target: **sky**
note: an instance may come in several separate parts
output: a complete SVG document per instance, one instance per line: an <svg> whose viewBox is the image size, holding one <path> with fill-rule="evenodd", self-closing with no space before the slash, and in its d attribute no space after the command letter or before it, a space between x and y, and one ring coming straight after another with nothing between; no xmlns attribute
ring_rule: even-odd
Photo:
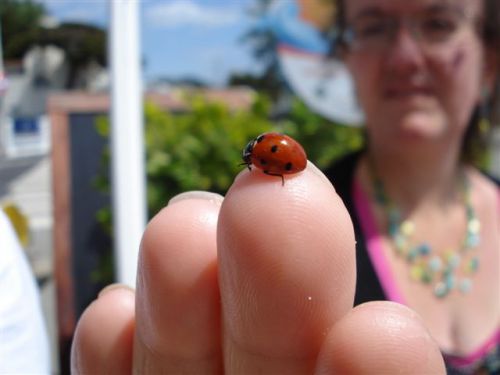
<svg viewBox="0 0 500 375"><path fill-rule="evenodd" d="M233 73L259 72L259 63L252 58L250 45L241 43L241 37L257 21L249 15L249 9L256 4L256 0L140 0L141 49L144 66L143 76L147 82L160 78L195 78L216 86L223 86L229 76ZM35 0L44 5L51 17L59 22L76 21L97 25L107 29L109 14L109 1L122 1L120 0Z"/></svg>

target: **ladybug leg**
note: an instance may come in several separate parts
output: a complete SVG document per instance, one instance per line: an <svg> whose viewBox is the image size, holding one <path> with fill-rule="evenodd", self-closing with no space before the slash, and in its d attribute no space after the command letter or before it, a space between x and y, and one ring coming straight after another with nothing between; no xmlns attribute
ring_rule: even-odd
<svg viewBox="0 0 500 375"><path fill-rule="evenodd" d="M248 169L249 171L253 170L251 168L251 164L246 162L242 162L244 163L240 163L239 166L241 166L245 165Z"/></svg>
<svg viewBox="0 0 500 375"><path fill-rule="evenodd" d="M282 186L284 186L284 176L282 174L272 173L268 171L263 171L264 173L268 175L280 177L282 180Z"/></svg>

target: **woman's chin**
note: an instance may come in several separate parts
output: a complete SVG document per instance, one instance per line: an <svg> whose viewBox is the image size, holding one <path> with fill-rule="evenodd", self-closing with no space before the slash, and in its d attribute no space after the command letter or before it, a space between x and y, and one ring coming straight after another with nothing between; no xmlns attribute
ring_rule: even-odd
<svg viewBox="0 0 500 375"><path fill-rule="evenodd" d="M399 122L398 132L397 136L402 141L406 140L411 141L432 141L441 138L445 132L445 126L443 121L435 116L425 113L412 113L405 116Z"/></svg>

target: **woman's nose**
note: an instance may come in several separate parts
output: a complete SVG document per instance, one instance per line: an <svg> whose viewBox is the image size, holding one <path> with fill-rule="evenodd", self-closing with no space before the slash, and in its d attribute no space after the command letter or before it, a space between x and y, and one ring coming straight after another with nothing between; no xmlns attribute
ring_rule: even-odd
<svg viewBox="0 0 500 375"><path fill-rule="evenodd" d="M424 51L423 47L419 41L417 35L409 28L405 26L399 28L395 34L392 41L386 51L386 64L391 71L396 72L400 72L413 71L422 65L424 61Z"/></svg>

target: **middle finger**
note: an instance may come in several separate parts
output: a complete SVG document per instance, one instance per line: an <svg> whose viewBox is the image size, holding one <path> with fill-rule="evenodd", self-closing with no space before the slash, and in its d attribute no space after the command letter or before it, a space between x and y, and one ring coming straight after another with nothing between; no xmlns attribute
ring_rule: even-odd
<svg viewBox="0 0 500 375"><path fill-rule="evenodd" d="M283 187L280 179L257 172L244 172L238 177L226 196L219 217L217 239L219 266L219 282L221 291L224 341L224 360L226 373L311 373L320 347L329 328L352 308L355 282L355 268L354 235L351 221L343 204L329 181L313 166L309 165L304 172L287 178Z"/></svg>

